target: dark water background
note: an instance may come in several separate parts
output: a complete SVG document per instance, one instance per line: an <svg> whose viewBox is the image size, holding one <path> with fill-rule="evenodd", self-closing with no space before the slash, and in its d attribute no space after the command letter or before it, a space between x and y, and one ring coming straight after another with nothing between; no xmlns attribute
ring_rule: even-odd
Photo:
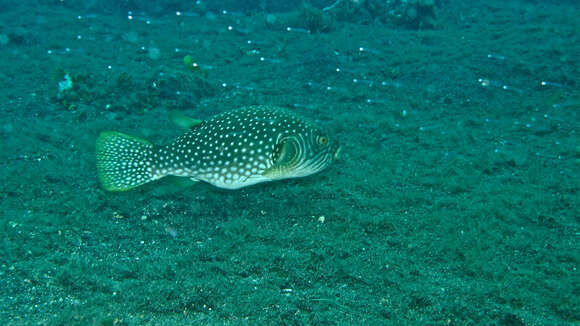
<svg viewBox="0 0 580 326"><path fill-rule="evenodd" d="M412 1L344 0L331 7L333 1L207 1L0 1L0 233L0 325L580 325L580 140L580 4L576 1ZM94 142L100 131L112 129L164 143L183 133L166 119L169 111L177 110L200 119L251 103L285 106L329 129L342 145L341 160L316 176L253 186L236 191L224 191L202 183L185 189L166 179L125 193L107 193L100 188L95 172ZM188 69L183 62L188 54L200 68Z"/></svg>

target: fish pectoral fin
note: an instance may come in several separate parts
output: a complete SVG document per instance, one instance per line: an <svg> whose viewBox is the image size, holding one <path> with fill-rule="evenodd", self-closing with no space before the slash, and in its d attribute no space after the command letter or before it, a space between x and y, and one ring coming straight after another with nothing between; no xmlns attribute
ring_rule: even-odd
<svg viewBox="0 0 580 326"><path fill-rule="evenodd" d="M186 129L190 129L200 126L203 121L186 116L180 112L176 111L170 111L169 116L170 120L176 125L182 128Z"/></svg>
<svg viewBox="0 0 580 326"><path fill-rule="evenodd" d="M293 165L298 155L298 150L297 145L295 140L291 139L286 139L281 142L275 146L274 151L272 157L273 165L268 169L264 171L263 176L273 179L283 178L286 170Z"/></svg>

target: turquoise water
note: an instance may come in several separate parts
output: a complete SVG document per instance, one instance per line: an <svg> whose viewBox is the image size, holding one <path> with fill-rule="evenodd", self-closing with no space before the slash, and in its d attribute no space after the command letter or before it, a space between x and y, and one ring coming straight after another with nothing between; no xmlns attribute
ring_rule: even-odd
<svg viewBox="0 0 580 326"><path fill-rule="evenodd" d="M361 1L343 0L303 4L291 2L134 2L0 1L1 162L0 213L0 325L580 325L580 210L579 201L580 23L578 2L518 1ZM102 130L115 130L165 144L184 132L167 118L172 110L200 119L255 103L286 107L324 128L342 145L340 159L323 171L310 177L265 183L230 192L201 182L189 187L170 177L123 193L105 192L98 183L95 165L95 140Z"/></svg>

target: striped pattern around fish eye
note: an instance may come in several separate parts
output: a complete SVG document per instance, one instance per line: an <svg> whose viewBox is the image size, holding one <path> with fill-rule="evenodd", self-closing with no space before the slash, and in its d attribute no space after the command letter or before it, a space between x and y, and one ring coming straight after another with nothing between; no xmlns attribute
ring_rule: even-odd
<svg viewBox="0 0 580 326"><path fill-rule="evenodd" d="M317 171L323 168L326 164L330 158L330 157L326 151L319 153L309 160L308 164L313 171Z"/></svg>

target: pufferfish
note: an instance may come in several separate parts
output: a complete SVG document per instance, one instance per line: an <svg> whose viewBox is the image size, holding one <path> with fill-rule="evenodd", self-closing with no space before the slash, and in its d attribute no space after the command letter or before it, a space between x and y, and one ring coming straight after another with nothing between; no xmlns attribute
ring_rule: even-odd
<svg viewBox="0 0 580 326"><path fill-rule="evenodd" d="M325 169L338 155L340 149L337 142L330 138L326 132L292 112L282 108L262 105L244 107L219 114L206 121L190 119L180 119L182 125L189 127L189 131L165 146L155 146L146 140L113 131L102 132L96 142L96 161L98 176L104 189L111 191L125 191L169 175L189 178L194 181L203 181L220 188L229 189L237 189L264 182L308 176Z"/></svg>

